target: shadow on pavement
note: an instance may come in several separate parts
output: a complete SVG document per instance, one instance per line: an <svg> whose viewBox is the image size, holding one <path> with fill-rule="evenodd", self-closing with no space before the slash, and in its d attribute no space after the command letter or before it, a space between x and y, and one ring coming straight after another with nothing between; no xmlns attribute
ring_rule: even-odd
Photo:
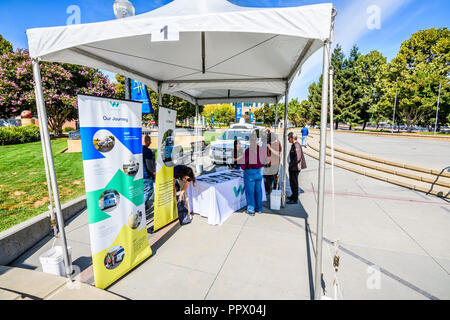
<svg viewBox="0 0 450 320"><path fill-rule="evenodd" d="M272 214L280 216L290 223L300 228L304 228L306 240L305 238L307 256L308 272L310 299L313 300L314 298L314 280L312 262L312 254L315 256L314 242L313 242L308 220L308 215L306 211L300 201L295 205L286 205L285 209L281 209L280 211L274 211L270 210L270 203L266 208L268 214ZM288 218L291 217L304 219L305 223L304 226ZM325 293L325 284L322 280L322 286ZM313 254L311 251L312 248Z"/></svg>

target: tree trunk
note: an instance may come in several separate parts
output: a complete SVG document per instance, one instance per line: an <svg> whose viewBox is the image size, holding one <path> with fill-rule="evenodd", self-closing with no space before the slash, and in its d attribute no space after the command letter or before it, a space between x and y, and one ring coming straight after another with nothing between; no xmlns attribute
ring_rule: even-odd
<svg viewBox="0 0 450 320"><path fill-rule="evenodd" d="M366 127L367 123L367 121L364 121L363 127L362 130L364 131Z"/></svg>

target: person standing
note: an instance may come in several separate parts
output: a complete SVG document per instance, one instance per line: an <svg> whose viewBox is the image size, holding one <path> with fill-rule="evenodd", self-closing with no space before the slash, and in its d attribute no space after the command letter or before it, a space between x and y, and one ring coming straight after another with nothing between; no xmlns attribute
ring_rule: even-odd
<svg viewBox="0 0 450 320"><path fill-rule="evenodd" d="M155 155L149 147L151 143L151 139L149 135L145 135L144 139L143 152L143 160L144 168L143 173L144 195L144 201L147 212L148 207L147 203L149 199L152 195L154 191L154 185L156 170L156 166Z"/></svg>
<svg viewBox="0 0 450 320"><path fill-rule="evenodd" d="M303 147L307 147L307 138L309 134L308 128L305 126L304 125L301 131L302 137L302 145Z"/></svg>
<svg viewBox="0 0 450 320"><path fill-rule="evenodd" d="M236 136L234 141L233 156L233 164L229 166L233 169L239 169L241 164L243 163L244 150L243 152L242 146L239 140L238 140Z"/></svg>
<svg viewBox="0 0 450 320"><path fill-rule="evenodd" d="M299 188L298 181L299 174L302 169L306 169L306 163L304 155L302 150L302 146L297 141L297 134L291 131L288 135L288 139L291 144L291 148L289 154L289 178L292 195L288 197L289 201L288 200L287 204L294 204L298 203Z"/></svg>
<svg viewBox="0 0 450 320"><path fill-rule="evenodd" d="M247 201L247 213L252 216L254 216L255 212L262 213L262 181L263 177L261 172L265 162L266 162L266 150L257 144L257 137L255 132L252 132L249 138L249 147L245 150L244 157L244 161L241 165L241 169L244 170L244 181L245 193Z"/></svg>
<svg viewBox="0 0 450 320"><path fill-rule="evenodd" d="M263 172L266 194L270 195L273 189L277 188L278 175L280 167L280 163L281 153L282 149L281 144L277 137L277 135L270 132L269 129L267 136L268 137L267 150L268 164L264 166Z"/></svg>

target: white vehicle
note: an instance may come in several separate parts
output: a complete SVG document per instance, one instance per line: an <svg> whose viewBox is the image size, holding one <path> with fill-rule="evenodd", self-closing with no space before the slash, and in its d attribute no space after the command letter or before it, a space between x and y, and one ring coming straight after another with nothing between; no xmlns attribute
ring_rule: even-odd
<svg viewBox="0 0 450 320"><path fill-rule="evenodd" d="M116 254L116 263L121 262L123 260L125 252L123 248L121 248Z"/></svg>
<svg viewBox="0 0 450 320"><path fill-rule="evenodd" d="M105 148L112 147L114 145L114 141L109 137L106 137L106 138L102 140L97 144L99 148Z"/></svg>
<svg viewBox="0 0 450 320"><path fill-rule="evenodd" d="M128 167L128 171L127 169L128 174L132 175L137 173L139 168L138 163L134 162L130 162L129 166Z"/></svg>
<svg viewBox="0 0 450 320"><path fill-rule="evenodd" d="M233 164L234 148L234 141L239 140L244 151L249 147L249 138L252 133L256 132L258 139L258 144L260 141L261 133L264 128L255 126L251 124L245 123L238 123L230 126L230 129L223 133L223 135L218 138L218 140L211 142L211 147L209 156L213 164Z"/></svg>

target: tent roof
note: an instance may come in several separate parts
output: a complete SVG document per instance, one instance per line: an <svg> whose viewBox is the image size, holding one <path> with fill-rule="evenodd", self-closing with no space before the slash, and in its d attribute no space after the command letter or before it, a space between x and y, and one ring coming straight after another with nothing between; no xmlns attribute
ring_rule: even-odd
<svg viewBox="0 0 450 320"><path fill-rule="evenodd" d="M274 103L281 98L307 58L320 48L325 40L331 37L333 4L324 4L284 8L251 8L236 6L224 0L175 0L161 8L133 17L96 23L27 30L31 58L47 61L77 64L119 73L144 83L157 92L159 84L163 93L175 95L200 104L227 102L263 102ZM179 31L179 41L151 42L152 34L159 33L166 25L170 31Z"/></svg>

